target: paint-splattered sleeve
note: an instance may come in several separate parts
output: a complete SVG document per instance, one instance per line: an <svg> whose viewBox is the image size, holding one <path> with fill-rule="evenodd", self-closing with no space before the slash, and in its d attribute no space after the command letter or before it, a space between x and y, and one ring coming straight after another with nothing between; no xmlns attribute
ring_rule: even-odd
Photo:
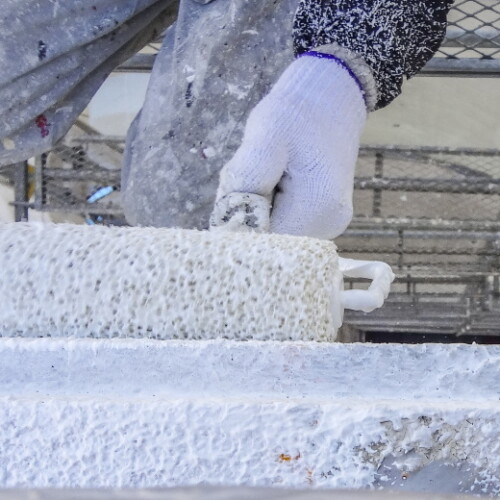
<svg viewBox="0 0 500 500"><path fill-rule="evenodd" d="M294 23L294 47L296 55L317 47L334 44L361 56L370 68L377 88L377 101L375 109L384 107L400 94L404 76L409 77L417 73L434 54L439 47L444 37L447 23L446 16L454 0L300 0Z"/></svg>
<svg viewBox="0 0 500 500"><path fill-rule="evenodd" d="M0 115L3 119L0 134L0 165L19 162L49 149L67 132L111 71L122 62L134 54L152 38L155 32L161 32L166 25L165 0L2 0L0 19L0 61L2 69L0 73Z"/></svg>
<svg viewBox="0 0 500 500"><path fill-rule="evenodd" d="M447 25L447 16L454 0L448 0L444 1L425 1L409 2L408 9L408 17L419 20L421 20L410 27L411 41L407 46L405 62L405 76L410 77L418 73L433 56L439 48L444 38Z"/></svg>

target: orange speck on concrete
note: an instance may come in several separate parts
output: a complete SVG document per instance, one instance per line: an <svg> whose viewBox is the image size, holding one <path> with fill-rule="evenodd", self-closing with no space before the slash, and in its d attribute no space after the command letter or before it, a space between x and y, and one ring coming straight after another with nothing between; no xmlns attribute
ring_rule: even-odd
<svg viewBox="0 0 500 500"><path fill-rule="evenodd" d="M296 456L292 457L291 455L282 453L278 456L278 460L281 462L290 462L293 460L297 460L301 458L301 456L300 451Z"/></svg>

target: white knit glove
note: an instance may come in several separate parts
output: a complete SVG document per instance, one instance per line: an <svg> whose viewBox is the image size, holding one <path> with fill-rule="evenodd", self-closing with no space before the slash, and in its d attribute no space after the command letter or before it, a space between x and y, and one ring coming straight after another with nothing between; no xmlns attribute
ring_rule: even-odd
<svg viewBox="0 0 500 500"><path fill-rule="evenodd" d="M304 55L291 64L267 96L252 110L247 123L242 144L234 156L222 169L216 203L211 221L211 226L237 230L250 229L329 239L340 235L347 227L352 217L352 201L354 172L362 129L366 120L366 107L359 84L346 68L336 61Z"/></svg>

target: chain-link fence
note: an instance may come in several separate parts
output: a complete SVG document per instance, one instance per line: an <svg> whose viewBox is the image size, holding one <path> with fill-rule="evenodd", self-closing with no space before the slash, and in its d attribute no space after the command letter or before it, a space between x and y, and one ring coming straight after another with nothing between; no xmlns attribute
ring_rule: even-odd
<svg viewBox="0 0 500 500"><path fill-rule="evenodd" d="M492 59L500 57L500 3L496 0L458 0L454 5L449 14L448 20L449 24L446 39L436 57Z"/></svg>
<svg viewBox="0 0 500 500"><path fill-rule="evenodd" d="M340 252L353 258L383 260L392 266L398 277L391 296L383 309L369 315L349 312L346 317L348 323L368 332L404 332L449 335L500 335L500 150L489 150L429 148L367 147L362 150L358 164L354 198L355 218L349 229L337 242Z"/></svg>
<svg viewBox="0 0 500 500"><path fill-rule="evenodd" d="M102 136L83 123L78 122L64 139L49 152L34 159L34 164L27 163L3 168L4 178L15 186L16 198L14 202L16 210L16 220L28 219L28 208L59 215L60 220L70 217L72 221L117 225L124 225L125 221L120 201L120 186L121 168L125 139L121 137Z"/></svg>

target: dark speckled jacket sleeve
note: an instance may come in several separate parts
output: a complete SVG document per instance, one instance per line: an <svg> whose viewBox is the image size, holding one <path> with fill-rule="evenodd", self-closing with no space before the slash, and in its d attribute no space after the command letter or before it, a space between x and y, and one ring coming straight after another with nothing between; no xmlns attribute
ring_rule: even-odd
<svg viewBox="0 0 500 500"><path fill-rule="evenodd" d="M444 37L447 23L447 14L454 0L300 0L294 23L294 47L296 55L320 47L330 47L329 52L341 58L347 52L362 60L371 71L376 89L376 97L371 108L376 109L384 107L400 94L404 76L408 78L416 74L434 54L439 47Z"/></svg>

